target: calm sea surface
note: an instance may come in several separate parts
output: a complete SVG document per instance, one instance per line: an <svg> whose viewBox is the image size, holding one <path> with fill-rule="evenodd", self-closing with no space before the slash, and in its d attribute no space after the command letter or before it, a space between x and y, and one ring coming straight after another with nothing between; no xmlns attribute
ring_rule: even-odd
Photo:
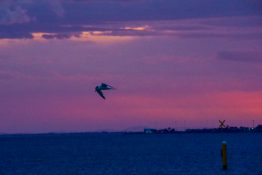
<svg viewBox="0 0 262 175"><path fill-rule="evenodd" d="M243 134L184 134L162 135L126 134L67 134L45 135L4 135L0 136L0 175L81 175L183 175L217 175L222 174L231 175L262 175L262 134L241 133ZM220 153L221 143L223 140L227 141L228 151L228 171L223 171L221 167L221 157Z"/></svg>

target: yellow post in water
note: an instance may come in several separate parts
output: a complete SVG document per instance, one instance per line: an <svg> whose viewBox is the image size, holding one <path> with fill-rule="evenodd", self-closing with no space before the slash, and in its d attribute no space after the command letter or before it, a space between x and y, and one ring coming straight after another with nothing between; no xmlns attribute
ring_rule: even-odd
<svg viewBox="0 0 262 175"><path fill-rule="evenodd" d="M225 145L227 145L226 141L223 141L222 144L221 154L222 156L222 164L223 170L226 170L228 168L227 161L227 146Z"/></svg>

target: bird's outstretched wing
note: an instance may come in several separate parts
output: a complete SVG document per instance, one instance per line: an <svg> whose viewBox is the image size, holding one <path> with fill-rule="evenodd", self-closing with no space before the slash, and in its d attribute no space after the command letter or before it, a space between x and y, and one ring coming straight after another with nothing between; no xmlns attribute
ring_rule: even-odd
<svg viewBox="0 0 262 175"><path fill-rule="evenodd" d="M102 90L104 90L115 89L113 87L104 83L103 84L102 82L100 86Z"/></svg>
<svg viewBox="0 0 262 175"><path fill-rule="evenodd" d="M96 90L97 93L104 99L105 99L105 97L101 90Z"/></svg>

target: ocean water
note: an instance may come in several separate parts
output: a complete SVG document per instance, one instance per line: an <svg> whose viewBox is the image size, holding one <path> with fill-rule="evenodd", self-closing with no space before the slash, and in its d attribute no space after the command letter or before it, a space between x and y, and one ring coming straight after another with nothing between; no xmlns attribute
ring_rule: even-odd
<svg viewBox="0 0 262 175"><path fill-rule="evenodd" d="M257 133L225 134L209 134L205 133L199 134L181 134L159 135L133 134L105 134L71 134L27 135L4 135L0 136L0 175L177 175L250 175L262 175L262 134ZM228 163L228 170L222 171L220 148L223 140L227 141Z"/></svg>

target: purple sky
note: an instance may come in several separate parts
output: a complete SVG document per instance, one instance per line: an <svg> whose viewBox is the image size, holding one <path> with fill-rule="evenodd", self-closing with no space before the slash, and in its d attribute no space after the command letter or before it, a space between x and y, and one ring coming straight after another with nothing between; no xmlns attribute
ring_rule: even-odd
<svg viewBox="0 0 262 175"><path fill-rule="evenodd" d="M225 119L227 124L233 126L252 126L252 120L257 124L262 123L262 0L122 0L21 0L2 0L0 6L0 133L21 133L120 130L135 130L147 127L161 128L166 127L174 127L180 130L187 128L217 127L219 119ZM106 101L99 97L94 91L94 87L102 82L108 83L118 89L105 92Z"/></svg>

